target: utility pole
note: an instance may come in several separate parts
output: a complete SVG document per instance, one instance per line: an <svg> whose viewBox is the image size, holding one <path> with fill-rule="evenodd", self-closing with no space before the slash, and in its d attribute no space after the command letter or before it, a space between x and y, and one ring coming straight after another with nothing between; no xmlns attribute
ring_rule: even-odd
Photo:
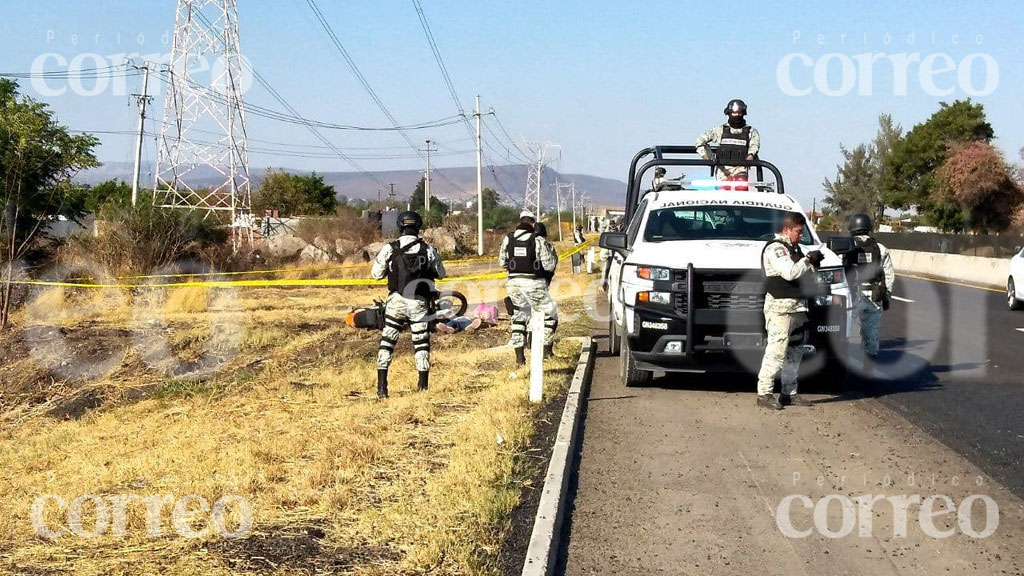
<svg viewBox="0 0 1024 576"><path fill-rule="evenodd" d="M134 68L143 70L143 88L141 94L133 94L137 101L139 108L139 125L137 138L135 159L133 173L131 202L134 207L137 203L140 178L146 111L147 105L154 99L148 95L148 83L150 70L147 63L141 67Z"/></svg>
<svg viewBox="0 0 1024 576"><path fill-rule="evenodd" d="M577 226L576 211L576 187L574 181L571 186L572 194L572 211L573 225L573 229L574 235Z"/></svg>
<svg viewBox="0 0 1024 576"><path fill-rule="evenodd" d="M426 142L426 163L425 184L424 211L429 214L430 208L430 201L431 197L430 190L431 175L430 154L433 151L437 151L431 149L431 140L427 139Z"/></svg>
<svg viewBox="0 0 1024 576"><path fill-rule="evenodd" d="M476 105L476 145L477 167L477 192L478 196L477 201L478 208L477 212L478 228L478 256L482 256L484 252L483 227L483 209L482 202L483 198L482 191L482 146L480 96L478 94L475 101Z"/></svg>
<svg viewBox="0 0 1024 576"><path fill-rule="evenodd" d="M391 182L387 184L390 186L390 191L388 195L389 199L389 204L393 209L396 195L394 189L397 183Z"/></svg>
<svg viewBox="0 0 1024 576"><path fill-rule="evenodd" d="M560 190L561 186L557 178L555 183L556 199L556 214L558 233L558 237L560 243L562 240L562 234L560 214Z"/></svg>

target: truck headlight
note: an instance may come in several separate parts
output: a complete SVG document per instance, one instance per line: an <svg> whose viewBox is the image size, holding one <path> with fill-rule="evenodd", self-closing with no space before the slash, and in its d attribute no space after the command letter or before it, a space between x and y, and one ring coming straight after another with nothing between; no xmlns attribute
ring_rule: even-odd
<svg viewBox="0 0 1024 576"><path fill-rule="evenodd" d="M641 266L637 268L637 276L640 278L650 280L662 280L666 281L671 279L671 273L669 269L665 268Z"/></svg>
<svg viewBox="0 0 1024 576"><path fill-rule="evenodd" d="M668 292L647 291L643 292L638 292L636 298L636 303L645 303L665 305L670 305L672 302L672 295Z"/></svg>
<svg viewBox="0 0 1024 576"><path fill-rule="evenodd" d="M833 284L842 283L844 279L844 273L842 268L837 268L833 269L825 269L817 271L817 282L821 284Z"/></svg>

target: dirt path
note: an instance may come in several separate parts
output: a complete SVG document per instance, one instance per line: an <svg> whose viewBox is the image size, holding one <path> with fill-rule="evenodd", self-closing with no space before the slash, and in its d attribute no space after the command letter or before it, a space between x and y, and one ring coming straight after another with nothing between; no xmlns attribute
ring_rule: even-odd
<svg viewBox="0 0 1024 576"><path fill-rule="evenodd" d="M809 574L1021 574L1024 567L1024 511L1023 502L957 454L876 401L868 399L825 401L810 408L790 408L775 414L755 406L751 380L725 378L661 377L649 389L624 389L618 378L618 358L599 357L587 409L577 487L563 560L565 574ZM970 538L962 532L955 513L938 516L934 522L937 530L956 529L951 538L930 537L919 523L920 506L910 505L905 537L894 537L894 507L883 499L855 520L850 535L830 539L816 531L812 511L795 501L790 517L796 530L813 530L807 538L786 537L775 520L780 501L794 494L805 495L815 504L832 493L854 499L867 494L932 496L945 493L957 507L971 494L988 495L998 506L998 529L988 538ZM829 504L826 529L838 532L842 526L842 504L837 498ZM987 514L980 500L973 505L972 529L982 532ZM859 537L858 520L871 523L871 536Z"/></svg>

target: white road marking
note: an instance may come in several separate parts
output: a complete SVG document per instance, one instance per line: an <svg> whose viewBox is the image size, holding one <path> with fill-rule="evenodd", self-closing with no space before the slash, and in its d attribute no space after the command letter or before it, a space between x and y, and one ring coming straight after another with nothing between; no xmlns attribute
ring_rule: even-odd
<svg viewBox="0 0 1024 576"><path fill-rule="evenodd" d="M916 301L908 299L893 295L890 297L894 300L906 303L913 303Z"/></svg>

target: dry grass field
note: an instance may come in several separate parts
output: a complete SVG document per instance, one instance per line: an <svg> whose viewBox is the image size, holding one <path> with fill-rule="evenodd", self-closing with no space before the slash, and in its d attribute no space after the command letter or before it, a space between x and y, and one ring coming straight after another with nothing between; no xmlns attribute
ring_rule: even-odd
<svg viewBox="0 0 1024 576"><path fill-rule="evenodd" d="M496 574L513 511L542 462L534 438L543 406L527 403L528 375L515 374L511 351L505 347L507 323L472 334L434 335L431 387L428 393L415 393L416 377L408 331L404 332L391 373L392 398L381 404L374 399L377 333L345 327L344 318L351 306L365 305L384 295L382 288L217 288L189 287L135 291L46 288L36 290L11 329L0 337L0 572L22 574ZM580 294L594 276L562 281L557 293L563 318L555 358L545 362L547 402L565 390L576 362L580 344L565 337L590 333ZM33 504L41 495L56 495L69 504L81 495L94 495L111 504L107 516L116 519L119 496L126 522L124 533L83 537L70 533L69 507L51 498L40 510L46 530L67 532L53 540L41 537L30 521ZM252 505L252 531L236 539L214 534L216 515L195 498L172 517L173 501L194 494L210 504L225 496L239 495ZM470 302L499 301L504 295L501 280L472 284ZM275 276L312 278L365 277L366 269L323 269ZM80 533L94 530L101 514L95 501L83 506ZM228 532L240 526L243 510L235 501L219 516ZM142 498L165 495L170 503L151 514ZM488 263L456 265L449 274L481 273ZM186 538L174 524L176 517L196 534ZM146 534L154 522L161 535Z"/></svg>

